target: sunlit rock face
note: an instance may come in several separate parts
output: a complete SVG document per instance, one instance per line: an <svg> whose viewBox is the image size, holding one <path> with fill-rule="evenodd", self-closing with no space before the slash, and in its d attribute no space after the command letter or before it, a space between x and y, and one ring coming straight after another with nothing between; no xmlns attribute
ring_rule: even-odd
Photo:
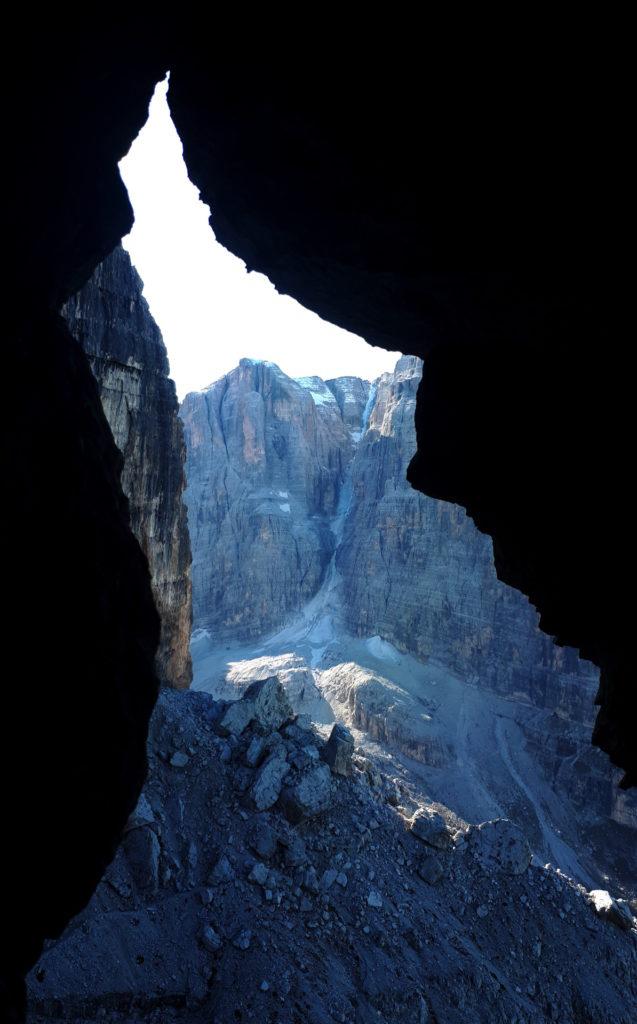
<svg viewBox="0 0 637 1024"><path fill-rule="evenodd" d="M126 252L119 246L96 270L83 289L66 303L63 311L71 331L83 346L99 386L101 402L116 444L123 457L122 486L128 498L132 528L148 560L154 597L162 622L160 646L155 660L161 682L180 688L188 687L192 674L189 646L191 619L190 549L185 506L183 502L185 448L174 383L169 379L169 365L162 336L141 293L143 285Z"/></svg>
<svg viewBox="0 0 637 1024"><path fill-rule="evenodd" d="M335 545L329 522L336 513L345 472L354 450L354 442L333 391L317 377L293 380L272 363L243 359L238 367L204 391L187 395L181 409L188 449L186 498L193 551L194 626L209 628L216 638L252 639L263 635L300 607L318 590ZM360 381L352 403L357 411L363 403L364 386Z"/></svg>
<svg viewBox="0 0 637 1024"><path fill-rule="evenodd" d="M481 534L460 507L432 499L411 488L405 472L415 449L414 413L423 364L416 357L403 357L392 374L383 374L377 383L368 426L359 443L352 466L352 501L337 559L344 587L344 612L349 630L362 637L378 633L401 649L426 659L435 658L465 679L503 695L553 709L577 721L592 722L597 673L571 650L557 647L539 630L537 613L521 594L497 580L490 537Z"/></svg>

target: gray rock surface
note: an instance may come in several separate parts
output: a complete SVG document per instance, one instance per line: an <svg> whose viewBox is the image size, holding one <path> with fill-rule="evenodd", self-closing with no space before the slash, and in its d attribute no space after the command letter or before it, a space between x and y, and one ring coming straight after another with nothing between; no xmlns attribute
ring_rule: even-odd
<svg viewBox="0 0 637 1024"><path fill-rule="evenodd" d="M209 628L216 638L255 638L280 624L317 592L334 547L329 522L336 510L345 472L353 453L353 441L333 392L318 378L306 378L300 383L285 375L275 364L243 359L238 367L204 391L187 395L180 409L188 450L186 499L193 553L194 626Z"/></svg>
<svg viewBox="0 0 637 1024"><path fill-rule="evenodd" d="M507 819L494 819L470 829L468 839L470 849L473 854L485 871L501 870L518 875L527 870L531 861L532 853L530 846L520 828Z"/></svg>
<svg viewBox="0 0 637 1024"><path fill-rule="evenodd" d="M411 488L406 479L407 466L416 447L414 420L416 393L422 373L422 362L414 357L402 357L393 373L383 374L375 384L375 395L367 429L361 438L352 465L352 501L336 559L343 581L346 623L355 634L364 637L376 634L421 658L439 660L463 678L501 694L555 710L577 721L592 722L598 673L569 649L557 647L538 627L537 613L521 594L497 580L490 537L482 536L464 512L452 504L431 499Z"/></svg>
<svg viewBox="0 0 637 1024"><path fill-rule="evenodd" d="M441 814L431 809L427 808L418 810L411 820L410 827L412 834L430 846L443 850L449 850L452 845L452 840L446 823Z"/></svg>
<svg viewBox="0 0 637 1024"><path fill-rule="evenodd" d="M340 723L334 723L328 740L321 752L321 757L334 773L345 776L350 775L352 768L352 757L354 750L354 739L349 729Z"/></svg>
<svg viewBox="0 0 637 1024"><path fill-rule="evenodd" d="M602 1024L630 1024L637 1014L637 930L595 913L588 891L552 868L533 863L518 875L496 869L487 876L468 843L445 852L429 848L409 830L408 821L387 799L392 789L381 759L377 760L378 785L370 786L368 774L354 765L351 777L333 776L323 763L331 795L321 814L291 824L282 805L256 811L249 793L237 794L234 780L258 727L250 725L234 745L231 762L220 759L224 740L217 735L218 707L206 693L163 691L154 713L149 744L150 773L143 795L155 822L128 833L153 831L159 848L157 889L133 871L126 844L120 849L88 907L46 951L29 978L30 1024L87 1023L96 1019L123 1024L193 1024L276 1019L281 1024L344 1022L418 1024L427 1019L453 1024L485 1024L514 1020L535 1024L583 1019ZM193 753L184 771L173 772L162 754L180 744ZM290 763L305 741L303 728L294 740L285 725L278 734ZM452 827L452 812L437 805L435 811ZM290 781L305 774L290 765ZM455 819L455 831L467 826Z"/></svg>
<svg viewBox="0 0 637 1024"><path fill-rule="evenodd" d="M183 502L185 449L175 388L170 376L165 346L142 293L143 285L126 252L119 245L103 262L83 288L64 305L62 312L71 331L85 350L99 387L102 405L117 446L123 457L121 483L129 502L132 528L148 560L154 598L161 618L162 632L156 663L160 682L179 688L188 687L193 676L189 648L191 621L190 545L185 506Z"/></svg>
<svg viewBox="0 0 637 1024"><path fill-rule="evenodd" d="M284 756L275 753L262 765L258 772L251 790L251 794L256 808L262 811L271 808L277 801L281 793L283 781L291 769Z"/></svg>
<svg viewBox="0 0 637 1024"><path fill-rule="evenodd" d="M615 883L631 897L637 875L636 851L637 803L634 794L617 790L618 774L589 742L597 674L567 649L556 647L538 628L536 614L522 596L496 580L490 543L460 510L410 489L404 475L415 446L413 415L421 363L402 357L393 373L384 375L371 386L355 379L291 381L274 366L246 361L226 379L223 404L224 442L208 443L218 432L213 415L207 441L196 441L192 454L196 481L206 489L223 464L227 479L242 479L242 508L268 510L244 467L242 422L226 405L255 403L262 411L264 438L279 428L278 415L303 424L309 394L331 443L321 433L320 460L346 430L346 452L336 505L316 522L330 529L332 558L300 607L297 600L307 581L300 563L290 567L290 545L282 555L238 534L228 535L227 501L221 496L219 513L192 493L191 513L223 549L224 581L230 608L237 601L236 586L244 586L252 602L253 564L280 611L289 570L295 579L284 626L252 617L250 629L261 622L259 640L246 641L243 619L234 634L229 620L219 633L200 631L193 639L197 686L225 699L237 697L253 680L277 674L294 709L328 728L337 722L354 732L358 744L385 749L389 758L405 757L393 797L398 806L405 801L400 789L406 775L419 783L408 812L413 813L426 797L452 807L468 821L509 817L523 828L544 860L552 861L589 888ZM288 528L308 528L307 503L290 503ZM305 435L290 466L307 463L310 443ZM272 401L258 396L273 389L286 395L275 416ZM298 765L313 754L311 744L295 755ZM192 408L201 410L206 396L191 396ZM277 473L287 472L282 460L276 463Z"/></svg>

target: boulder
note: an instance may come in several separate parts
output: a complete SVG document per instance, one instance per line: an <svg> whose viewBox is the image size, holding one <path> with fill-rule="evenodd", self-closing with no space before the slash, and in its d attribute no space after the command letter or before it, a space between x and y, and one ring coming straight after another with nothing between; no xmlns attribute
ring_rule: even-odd
<svg viewBox="0 0 637 1024"><path fill-rule="evenodd" d="M277 844L277 838L276 834L272 828L264 823L259 823L255 828L249 840L249 845L259 857L264 860L268 860L276 854Z"/></svg>
<svg viewBox="0 0 637 1024"><path fill-rule="evenodd" d="M326 764L320 764L303 774L298 782L291 786L286 787L281 795L283 807L289 820L294 823L322 812L328 807L331 799L331 775L330 770Z"/></svg>
<svg viewBox="0 0 637 1024"><path fill-rule="evenodd" d="M415 813L410 824L410 830L417 838L431 846L446 851L452 847L453 841L443 817L436 811L426 808L422 808Z"/></svg>
<svg viewBox="0 0 637 1024"><path fill-rule="evenodd" d="M276 675L256 681L248 687L241 699L230 704L218 723L218 728L222 735L241 735L252 722L264 732L278 729L293 713L284 689Z"/></svg>
<svg viewBox="0 0 637 1024"><path fill-rule="evenodd" d="M218 951L222 945L222 941L220 937L210 925L205 925L202 929L199 937L201 943L208 951L213 953Z"/></svg>
<svg viewBox="0 0 637 1024"><path fill-rule="evenodd" d="M484 870L501 870L514 875L522 874L531 865L532 851L521 829L508 819L501 818L484 822L471 828L467 834L470 847L474 856Z"/></svg>
<svg viewBox="0 0 637 1024"><path fill-rule="evenodd" d="M623 900L616 900L605 890L598 889L590 891L587 898L589 903L599 917L608 921L623 930L629 931L636 923L627 901Z"/></svg>
<svg viewBox="0 0 637 1024"><path fill-rule="evenodd" d="M350 775L352 770L352 757L354 750L354 740L350 730L340 723L335 723L330 734L328 741L321 751L321 758L327 764L335 774L346 776Z"/></svg>
<svg viewBox="0 0 637 1024"><path fill-rule="evenodd" d="M265 745L265 741L263 737L259 735L255 735L250 742L245 754L245 760L247 765L252 768L258 767L264 755Z"/></svg>
<svg viewBox="0 0 637 1024"><path fill-rule="evenodd" d="M124 847L132 878L138 889L153 892L157 891L159 880L160 843L156 834L149 826L132 829L127 834L124 841Z"/></svg>
<svg viewBox="0 0 637 1024"><path fill-rule="evenodd" d="M266 810L272 807L277 801L280 795L283 781L290 770L290 766L278 752L269 757L259 770L251 790L252 798L257 810Z"/></svg>
<svg viewBox="0 0 637 1024"><path fill-rule="evenodd" d="M142 792L135 808L128 819L125 828L126 833L132 829L137 828L154 823L155 817L153 810L145 794Z"/></svg>
<svg viewBox="0 0 637 1024"><path fill-rule="evenodd" d="M229 882L234 878L235 873L228 859L225 855L221 855L218 860L210 876L210 881L214 884L221 884Z"/></svg>

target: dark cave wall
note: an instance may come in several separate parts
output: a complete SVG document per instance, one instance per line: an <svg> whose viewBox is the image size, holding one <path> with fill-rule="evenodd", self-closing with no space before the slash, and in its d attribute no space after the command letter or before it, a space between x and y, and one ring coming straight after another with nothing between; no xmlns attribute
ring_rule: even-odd
<svg viewBox="0 0 637 1024"><path fill-rule="evenodd" d="M121 458L101 409L97 388L84 354L56 313L45 313L5 332L5 371L11 381L23 383L5 393L5 445L3 467L7 498L3 504L7 600L4 616L12 668L7 667L2 704L5 733L0 753L8 834L0 852L0 866L5 884L3 927L5 939L0 990L0 1020L13 1020L9 1007L20 1003L20 975L37 959L43 938L56 935L87 901L114 852L126 818L135 803L146 771L145 737L157 690L153 661L160 631L146 561L129 528L127 503L119 485Z"/></svg>
<svg viewBox="0 0 637 1024"><path fill-rule="evenodd" d="M121 484L128 499L131 527L148 561L153 595L161 622L161 636L155 662L160 683L182 689L191 685L192 669L189 646L192 621L190 566L191 558L186 507L182 499L185 482L185 447L176 393L162 336L142 294L143 284L124 249L120 245L101 263L83 289L65 303L62 311L69 328L86 353L99 388L101 402L115 442L123 457Z"/></svg>
<svg viewBox="0 0 637 1024"><path fill-rule="evenodd" d="M121 460L105 418L87 359L54 309L79 287L132 224L132 211L116 165L143 124L154 85L164 72L161 57L145 54L138 37L104 31L94 39L17 32L11 28L4 65L5 130L11 151L5 163L3 235L7 254L3 269L3 426L2 471L6 489L2 509L5 596L4 627L9 646L2 701L4 737L0 752L7 831L0 853L0 875L4 881L3 918L4 949L0 974L0 1020L21 1021L24 1007L23 975L38 957L45 937L55 936L86 903L114 853L124 823L136 801L146 770L145 734L158 688L153 664L160 631L146 561L130 530L128 506L120 485Z"/></svg>

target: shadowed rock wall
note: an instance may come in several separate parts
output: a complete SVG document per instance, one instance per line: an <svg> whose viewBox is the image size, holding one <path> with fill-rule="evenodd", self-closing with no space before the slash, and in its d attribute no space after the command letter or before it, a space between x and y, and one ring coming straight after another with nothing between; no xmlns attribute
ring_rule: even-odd
<svg viewBox="0 0 637 1024"><path fill-rule="evenodd" d="M577 722L592 723L597 674L593 667L579 660L572 649L558 647L538 629L536 610L516 591L500 582L494 570L490 538L481 535L461 508L420 494L406 481L406 471L415 448L414 412L423 363L413 357L402 357L393 373L384 373L378 380L368 426L357 448L352 467L352 502L337 560L344 587L344 608L348 627L362 637L377 634L421 658L434 658L467 680L509 697L552 709Z"/></svg>
<svg viewBox="0 0 637 1024"><path fill-rule="evenodd" d="M185 689L193 676L189 650L191 621L190 545L185 506L183 502L185 448L174 383L170 380L167 354L161 334L142 295L142 283L126 252L120 246L109 255L78 294L69 299L62 310L70 329L85 349L99 386L102 404L116 443L124 458L121 487L128 498L132 528L149 562L153 593L161 620L161 637L156 659L157 672L162 683Z"/></svg>

